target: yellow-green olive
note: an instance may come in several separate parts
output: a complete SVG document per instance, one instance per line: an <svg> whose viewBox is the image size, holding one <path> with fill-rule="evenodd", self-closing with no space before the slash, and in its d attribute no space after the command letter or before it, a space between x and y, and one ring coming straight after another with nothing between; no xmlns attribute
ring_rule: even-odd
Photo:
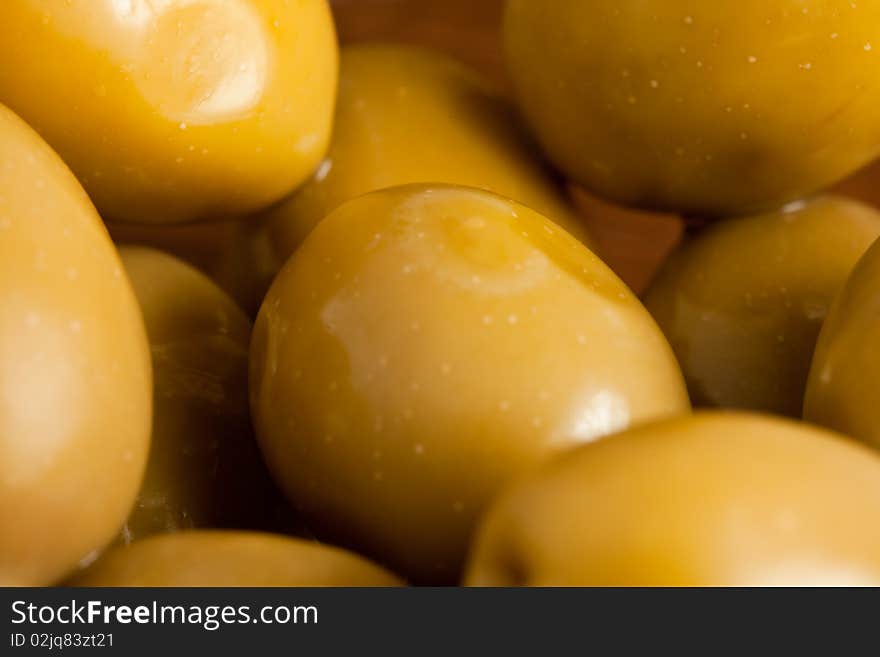
<svg viewBox="0 0 880 657"><path fill-rule="evenodd" d="M880 234L880 213L870 207L840 197L831 196L789 206L779 212L715 223L675 253L646 295L645 303L670 341L684 373L694 405L765 411L797 417L801 414L808 371L821 326L833 301L861 256Z"/></svg>
<svg viewBox="0 0 880 657"><path fill-rule="evenodd" d="M639 301L595 255L549 220L526 207L481 190L441 185L415 185L378 191L346 203L322 221L275 279L257 318L251 349L251 406L260 444L276 479L321 534L355 547L418 582L451 582L457 577L475 519L503 483L557 450L656 418L690 411L680 370L665 339Z"/></svg>
<svg viewBox="0 0 880 657"><path fill-rule="evenodd" d="M834 305L824 325L816 348L808 383L804 409L805 418L859 439L880 449L880 242L877 242L858 264Z"/></svg>
<svg viewBox="0 0 880 657"><path fill-rule="evenodd" d="M747 414L703 413L642 427L572 451L502 494L483 520L470 557L466 583L472 585L697 586L830 585L880 585L880 460L869 450L832 433L792 421Z"/></svg>
<svg viewBox="0 0 880 657"><path fill-rule="evenodd" d="M485 189L512 198L546 215L589 245L589 237L581 219L569 208L563 193L534 154L528 141L524 138L507 101L474 72L446 56L410 46L381 44L364 44L344 47L341 55L339 96L330 151L312 179L291 198L269 212L269 242L280 266L322 218L345 201L377 189L412 183L449 183Z"/></svg>
<svg viewBox="0 0 880 657"><path fill-rule="evenodd" d="M83 189L55 153L15 115L0 104L0 586L50 584L74 568L78 562L110 541L123 523L139 487L149 446L151 407L151 379L149 349L138 305L111 241Z"/></svg>
<svg viewBox="0 0 880 657"><path fill-rule="evenodd" d="M571 178L603 196L628 204L700 215L738 215L773 209L829 186L880 154L880 123L875 119L880 96L880 0L618 0L611 2L508 0L503 32L508 66L521 107L550 158Z"/></svg>
<svg viewBox="0 0 880 657"><path fill-rule="evenodd" d="M76 173L105 218L148 223L175 223L246 214L256 211L283 197L308 177L323 157L329 138L337 78L338 53L331 16L325 0L178 0L113 2L106 0L4 0L0 5L0 98L44 136Z"/></svg>
<svg viewBox="0 0 880 657"><path fill-rule="evenodd" d="M145 476L135 507L123 528L120 538L127 543L150 534L198 527L269 529L282 518L286 506L263 463L250 424L247 388L248 357L251 323L233 301L204 275L168 254L141 247L124 247L120 254L143 312L152 353L154 380L154 413L151 449Z"/></svg>
<svg viewBox="0 0 880 657"><path fill-rule="evenodd" d="M335 548L284 536L250 532L214 531L189 531L151 537L109 552L70 583L75 586L104 587L249 587L398 586L403 583L393 575L357 555Z"/></svg>

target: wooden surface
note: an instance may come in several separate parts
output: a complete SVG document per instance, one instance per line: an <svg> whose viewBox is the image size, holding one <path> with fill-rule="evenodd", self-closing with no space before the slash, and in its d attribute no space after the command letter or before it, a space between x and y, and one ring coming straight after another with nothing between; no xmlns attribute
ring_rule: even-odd
<svg viewBox="0 0 880 657"><path fill-rule="evenodd" d="M444 51L475 67L498 82L503 89L508 88L501 51L499 29L503 0L333 0L332 4L341 44L367 40L385 40L416 44ZM636 292L642 292L657 268L681 237L683 225L676 217L633 212L601 202L571 185L572 202L579 208L596 239L603 258Z"/></svg>

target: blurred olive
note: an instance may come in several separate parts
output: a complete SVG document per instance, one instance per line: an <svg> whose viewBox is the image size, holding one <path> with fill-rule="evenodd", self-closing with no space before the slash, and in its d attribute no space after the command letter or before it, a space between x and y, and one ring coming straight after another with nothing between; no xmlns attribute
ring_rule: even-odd
<svg viewBox="0 0 880 657"><path fill-rule="evenodd" d="M205 276L174 257L152 249L125 246L120 254L143 311L152 354L154 378L154 411L152 441L145 477L135 506L124 527L120 538L127 543L151 534L197 527L271 529L284 520L287 506L265 468L251 428L247 392L248 350L252 325L235 303Z"/></svg>
<svg viewBox="0 0 880 657"><path fill-rule="evenodd" d="M136 299L103 225L80 185L54 152L18 118L0 104L0 586L51 584L113 538L129 511L140 484L149 445L152 386L148 345Z"/></svg>
<svg viewBox="0 0 880 657"><path fill-rule="evenodd" d="M508 0L504 21L504 36L508 67L519 102L549 156L567 175L597 194L627 204L699 215L738 215L773 209L824 188L850 174L880 154L880 123L875 119L880 97L880 0L711 0L618 0L610 2Z"/></svg>
<svg viewBox="0 0 880 657"><path fill-rule="evenodd" d="M876 243L859 263L837 300L822 330L813 361L808 383L804 411L806 419L855 437L880 449L880 243Z"/></svg>
<svg viewBox="0 0 880 657"><path fill-rule="evenodd" d="M221 531L189 531L175 534L155 536L109 552L70 583L75 586L102 587L314 587L337 586L398 586L403 583L396 577L357 555L335 548L301 540L269 534Z"/></svg>
<svg viewBox="0 0 880 657"><path fill-rule="evenodd" d="M562 190L534 154L521 132L508 102L474 72L442 54L407 46L384 44L364 44L342 48L340 86L333 137L328 155L312 179L288 200L268 213L268 238L279 268L321 219L344 202L373 190L411 183L450 183L485 189L513 199L543 213L589 245L589 236L580 217L571 209Z"/></svg>
<svg viewBox="0 0 880 657"><path fill-rule="evenodd" d="M716 413L681 418L642 427L570 452L502 494L483 520L469 561L467 585L598 586L751 586L880 585L880 460L873 453L841 437L804 424L762 416Z"/></svg>
<svg viewBox="0 0 880 657"><path fill-rule="evenodd" d="M38 130L74 170L105 218L145 223L178 223L242 215L259 210L284 196L309 176L321 160L329 140L337 78L338 52L331 15L326 0L180 0L111 2L106 0L6 0L0 3L0 98Z"/></svg>
<svg viewBox="0 0 880 657"><path fill-rule="evenodd" d="M689 241L672 257L646 295L645 302L669 340L682 367L694 405L759 410L797 417L801 415L808 371L819 332L831 304L861 256L880 234L880 212L857 202L830 196L786 207L782 211L716 223Z"/></svg>

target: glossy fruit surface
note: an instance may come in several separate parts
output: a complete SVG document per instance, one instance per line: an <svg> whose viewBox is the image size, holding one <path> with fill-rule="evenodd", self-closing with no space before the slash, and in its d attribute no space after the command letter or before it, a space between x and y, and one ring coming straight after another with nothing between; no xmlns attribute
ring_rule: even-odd
<svg viewBox="0 0 880 657"><path fill-rule="evenodd" d="M124 246L120 254L143 311L152 354L154 378L154 414L151 450L144 480L134 508L122 530L122 541L130 542L155 533L195 528L271 528L286 507L264 466L251 428L247 390L248 352L251 322L227 295L202 274L174 257L152 249Z"/></svg>
<svg viewBox="0 0 880 657"><path fill-rule="evenodd" d="M699 215L739 215L772 209L830 186L880 154L880 124L875 119L880 93L880 0L711 0L621 0L610 2L509 0L504 27L508 66L519 102L549 157L571 178L597 194L627 204Z"/></svg>
<svg viewBox="0 0 880 657"><path fill-rule="evenodd" d="M321 222L277 277L258 316L251 351L251 410L266 460L291 499L323 533L372 557L419 582L454 582L476 517L502 484L557 450L652 419L689 412L682 377L667 342L637 299L596 256L553 223L528 208L486 192L460 187L415 185L374 192L345 204Z"/></svg>
<svg viewBox="0 0 880 657"><path fill-rule="evenodd" d="M484 519L471 555L466 583L473 585L598 586L743 586L878 585L880 581L880 525L873 521L880 513L880 457L843 437L807 425L758 415L710 413L648 425L572 451L503 494Z"/></svg>
<svg viewBox="0 0 880 657"><path fill-rule="evenodd" d="M337 78L338 53L331 16L325 0L66 0L5 0L0 6L0 99L32 125L63 157L86 188L104 218L145 223L176 223L242 215L258 210L283 197L310 175L322 158L329 139Z"/></svg>
<svg viewBox="0 0 880 657"><path fill-rule="evenodd" d="M823 328L815 353L808 384L804 411L806 419L829 427L880 448L880 244L875 244L860 262L838 298Z"/></svg>
<svg viewBox="0 0 880 657"><path fill-rule="evenodd" d="M800 417L808 373L818 335L829 308L861 256L880 235L880 211L840 197L823 197L787 207L782 211L716 223L693 238L672 256L646 295L645 302L675 350L695 405L755 410Z"/></svg>
<svg viewBox="0 0 880 657"><path fill-rule="evenodd" d="M71 582L74 586L108 587L259 587L344 586L400 586L401 580L359 556L340 549L278 535L246 532L190 531L151 537L126 547L114 548Z"/></svg>
<svg viewBox="0 0 880 657"><path fill-rule="evenodd" d="M446 56L410 46L383 44L363 44L344 47L341 54L340 87L332 142L328 154L313 178L288 200L269 212L269 241L280 266L322 218L344 202L373 190L411 183L448 183L486 189L530 206L563 226L584 242L591 243L585 227L521 131L510 105L490 84L468 68Z"/></svg>
<svg viewBox="0 0 880 657"><path fill-rule="evenodd" d="M121 526L138 491L149 445L152 389L149 350L138 305L114 247L87 196L57 155L17 117L0 105L0 585L46 585L67 574L79 561L109 542Z"/></svg>

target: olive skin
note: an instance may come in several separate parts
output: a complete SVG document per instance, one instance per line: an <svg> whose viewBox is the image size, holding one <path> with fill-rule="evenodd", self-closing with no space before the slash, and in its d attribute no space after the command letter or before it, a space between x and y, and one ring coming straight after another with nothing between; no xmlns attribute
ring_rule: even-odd
<svg viewBox="0 0 880 657"><path fill-rule="evenodd" d="M121 532L121 540L127 543L155 533L202 527L271 529L282 519L287 506L263 464L250 423L247 388L250 321L228 296L200 272L173 257L156 250L139 247L124 247L119 252L143 312L152 353L154 380L154 413L151 449L145 475L135 506Z"/></svg>
<svg viewBox="0 0 880 657"><path fill-rule="evenodd" d="M856 263L880 234L880 214L875 209L841 197L828 196L790 206L778 212L715 223L694 238L671 257L646 295L644 301L673 347L687 381L691 398L696 406L735 408L800 417L808 374L819 331L831 305Z"/></svg>
<svg viewBox="0 0 880 657"><path fill-rule="evenodd" d="M138 304L109 237L86 194L56 154L14 114L0 104L0 586L49 585L76 567L77 563L109 542L123 523L138 490L148 451L151 426L152 378L148 344Z"/></svg>
<svg viewBox="0 0 880 657"><path fill-rule="evenodd" d="M465 584L485 586L751 586L880 585L880 460L869 450L842 437L808 425L766 416L708 412L645 426L572 451L502 494L483 520L471 554Z"/></svg>
<svg viewBox="0 0 880 657"><path fill-rule="evenodd" d="M849 0L621 0L610 2L508 0L503 24L506 58L518 101L550 159L571 178L595 193L624 204L701 216L735 216L769 210L824 189L880 154L880 126L875 117L880 100L880 0L853 2Z"/></svg>
<svg viewBox="0 0 880 657"><path fill-rule="evenodd" d="M335 548L284 536L252 532L210 531L189 531L152 537L110 551L69 583L74 586L99 587L261 587L400 586L403 582L393 575L357 555Z"/></svg>
<svg viewBox="0 0 880 657"><path fill-rule="evenodd" d="M278 201L308 177L323 157L329 138L337 83L338 50L330 11L325 0L166 0L162 2L112 2L108 0L6 0L0 4L0 98L44 136L75 172L105 219L150 223L179 223L247 215Z"/></svg>
<svg viewBox="0 0 880 657"><path fill-rule="evenodd" d="M410 46L375 43L345 46L341 51L339 99L337 103L333 138L326 158L311 179L289 199L267 214L269 242L280 267L320 220L345 201L374 190L413 183L448 183L485 189L518 201L546 215L588 245L592 244L583 222L569 206L565 195L535 154L529 141L524 136L508 101L478 74L445 55Z"/></svg>
<svg viewBox="0 0 880 657"><path fill-rule="evenodd" d="M841 432L880 449L880 241L866 254L855 269L836 301L823 327L815 352L809 377L804 407L804 416L808 420Z"/></svg>
<svg viewBox="0 0 880 657"><path fill-rule="evenodd" d="M414 185L374 192L343 205L323 220L277 276L258 315L251 347L251 407L259 441L271 471L317 534L355 548L418 583L449 583L457 579L475 518L503 483L557 450L655 418L689 412L689 405L679 368L665 339L637 299L595 255L549 220L526 207L481 190L441 185Z"/></svg>

